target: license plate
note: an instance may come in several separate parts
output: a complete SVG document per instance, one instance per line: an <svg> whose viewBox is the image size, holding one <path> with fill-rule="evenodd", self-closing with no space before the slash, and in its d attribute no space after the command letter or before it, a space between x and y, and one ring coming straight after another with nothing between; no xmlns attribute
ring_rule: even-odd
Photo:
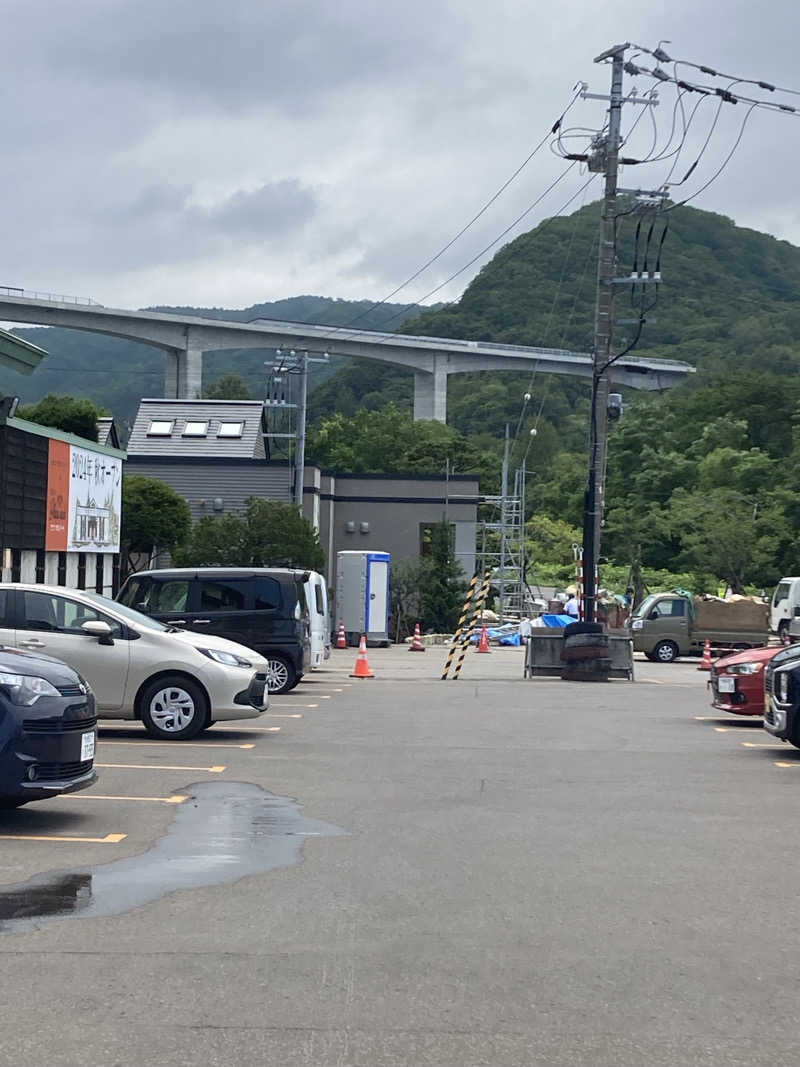
<svg viewBox="0 0 800 1067"><path fill-rule="evenodd" d="M719 677L717 681L718 689L721 693L731 693L735 692L735 678L730 676L723 676L725 675Z"/></svg>
<svg viewBox="0 0 800 1067"><path fill-rule="evenodd" d="M93 759L95 754L95 732L89 732L83 734L81 738L81 763Z"/></svg>

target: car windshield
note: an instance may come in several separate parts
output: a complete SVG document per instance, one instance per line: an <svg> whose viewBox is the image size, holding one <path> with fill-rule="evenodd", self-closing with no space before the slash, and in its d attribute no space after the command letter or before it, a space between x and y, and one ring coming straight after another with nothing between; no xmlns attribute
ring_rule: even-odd
<svg viewBox="0 0 800 1067"><path fill-rule="evenodd" d="M640 618L644 617L648 614L650 609L657 598L657 594L652 594L644 599L632 613L631 618Z"/></svg>
<svg viewBox="0 0 800 1067"><path fill-rule="evenodd" d="M104 609L124 619L134 625L141 628L164 632L172 628L131 608L96 593L85 592L83 595L95 602Z"/></svg>

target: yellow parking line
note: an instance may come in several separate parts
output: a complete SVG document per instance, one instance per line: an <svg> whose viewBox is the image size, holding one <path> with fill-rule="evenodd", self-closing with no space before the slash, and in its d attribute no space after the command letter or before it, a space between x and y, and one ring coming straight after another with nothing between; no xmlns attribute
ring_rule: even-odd
<svg viewBox="0 0 800 1067"><path fill-rule="evenodd" d="M126 838L127 835L123 833L111 833L102 838L96 837L65 836L0 834L0 839L7 840L36 841L74 843L118 843Z"/></svg>
<svg viewBox="0 0 800 1067"><path fill-rule="evenodd" d="M796 763L781 761L775 761L775 765L782 768L787 768L800 767L800 763Z"/></svg>
<svg viewBox="0 0 800 1067"><path fill-rule="evenodd" d="M260 732L281 732L281 726L270 726L266 727L254 726L243 726L243 725L238 728L248 733L253 731ZM244 746L238 746L232 745L226 747L246 747ZM230 729L230 726L224 726L223 728ZM223 748L227 746L219 746ZM251 745L250 747L255 747Z"/></svg>
<svg viewBox="0 0 800 1067"><path fill-rule="evenodd" d="M119 795L103 795L90 792L58 794L54 799L67 800L93 800L130 801L170 804L180 804L189 799L188 795L175 794L168 797L154 797Z"/></svg>
<svg viewBox="0 0 800 1067"><path fill-rule="evenodd" d="M743 747L758 748L767 748L775 750L780 750L780 746L775 744L765 743L742 742Z"/></svg>
<svg viewBox="0 0 800 1067"><path fill-rule="evenodd" d="M202 771L212 773L220 773L226 770L226 765L202 766L198 766L149 764L145 765L110 763L95 763L94 766L100 768L139 769L164 771L168 770L173 771Z"/></svg>
<svg viewBox="0 0 800 1067"><path fill-rule="evenodd" d="M283 704L275 704L271 702L269 706L272 708L278 708L282 709L299 707L308 708L314 708L318 707L318 703L297 704L293 703Z"/></svg>
<svg viewBox="0 0 800 1067"><path fill-rule="evenodd" d="M274 714L268 714L264 717L273 717L293 719L299 719L304 716L300 713L278 713Z"/></svg>
<svg viewBox="0 0 800 1067"><path fill-rule="evenodd" d="M168 747L173 748L178 744L181 748L190 747L215 748L227 748L250 749L254 747L254 743L239 744L223 743L201 742L167 742L145 741L132 741L128 740L116 741L111 741L102 739L98 741L98 745L108 745L121 746L126 745L152 747Z"/></svg>
<svg viewBox="0 0 800 1067"><path fill-rule="evenodd" d="M714 728L716 732L728 732L729 728L730 727L719 727L719 726Z"/></svg>

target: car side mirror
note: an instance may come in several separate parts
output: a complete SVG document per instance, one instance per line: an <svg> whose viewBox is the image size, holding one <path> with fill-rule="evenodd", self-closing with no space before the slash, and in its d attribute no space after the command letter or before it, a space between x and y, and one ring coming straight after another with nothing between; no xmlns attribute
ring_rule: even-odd
<svg viewBox="0 0 800 1067"><path fill-rule="evenodd" d="M112 629L108 623L102 620L88 620L81 625L81 630L89 636L98 638L98 643L105 645L113 645Z"/></svg>
<svg viewBox="0 0 800 1067"><path fill-rule="evenodd" d="M147 602L143 601L135 604L135 610L136 610L144 614L150 614L149 609Z"/></svg>

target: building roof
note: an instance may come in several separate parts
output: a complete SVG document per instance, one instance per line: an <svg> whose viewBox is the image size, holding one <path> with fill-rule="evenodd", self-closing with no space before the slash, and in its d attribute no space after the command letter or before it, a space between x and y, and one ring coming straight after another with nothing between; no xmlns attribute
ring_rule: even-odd
<svg viewBox="0 0 800 1067"><path fill-rule="evenodd" d="M265 458L264 437L264 405L262 401L162 399L145 398L141 401L128 444L128 455L209 458Z"/></svg>
<svg viewBox="0 0 800 1067"><path fill-rule="evenodd" d="M96 419L98 443L119 449L119 437L113 417L100 417Z"/></svg>

